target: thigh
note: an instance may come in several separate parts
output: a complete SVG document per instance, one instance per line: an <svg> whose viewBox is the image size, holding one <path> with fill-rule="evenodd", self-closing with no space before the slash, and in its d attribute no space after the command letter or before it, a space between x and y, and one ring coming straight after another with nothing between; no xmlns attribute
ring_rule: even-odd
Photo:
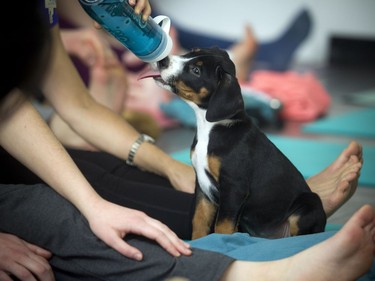
<svg viewBox="0 0 375 281"><path fill-rule="evenodd" d="M131 208L143 211L152 217L159 220L167 225L182 239L190 239L192 230L192 218L195 207L195 199L194 195L178 191L174 189L134 180L115 176L95 165L90 162L82 160L76 160L79 167L95 189L102 197L114 203Z"/></svg>
<svg viewBox="0 0 375 281"><path fill-rule="evenodd" d="M152 217L161 221L170 227L177 235L183 239L191 239L191 223L194 210L194 195L178 191L172 188L167 180L154 174L148 173L127 165L121 160L106 153L85 151L81 150L68 150L74 161L91 184L102 197L114 203L131 208L143 211ZM0 163L2 168L0 172L0 182L5 183L34 184L44 182L5 151L3 149L0 153Z"/></svg>
<svg viewBox="0 0 375 281"><path fill-rule="evenodd" d="M42 184L33 186L15 185L0 185L0 231L11 233L25 240L49 250L54 254L50 261L57 280L162 280L168 277L175 276L187 277L191 280L218 280L223 272L233 259L223 255L211 252L194 249L194 254L189 257L174 258L152 241L135 235L128 235L125 240L142 251L144 255L144 260L140 262L126 258L100 241L91 231L86 220L73 205L48 187Z"/></svg>

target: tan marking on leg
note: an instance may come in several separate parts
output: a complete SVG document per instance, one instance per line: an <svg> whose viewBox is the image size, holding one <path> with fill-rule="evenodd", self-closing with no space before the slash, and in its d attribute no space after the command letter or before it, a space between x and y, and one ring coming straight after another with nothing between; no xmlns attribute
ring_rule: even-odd
<svg viewBox="0 0 375 281"><path fill-rule="evenodd" d="M221 160L219 157L215 156L208 156L208 167L211 175L212 175L216 182L219 182L220 172L221 164Z"/></svg>
<svg viewBox="0 0 375 281"><path fill-rule="evenodd" d="M210 232L211 226L214 220L214 216L216 212L216 207L206 199L204 198L197 202L195 213L193 219L193 230L192 239L196 239L208 235Z"/></svg>
<svg viewBox="0 0 375 281"><path fill-rule="evenodd" d="M238 231L237 227L236 226L232 220L228 219L225 219L222 221L217 222L216 226L215 227L215 233L230 234L231 234Z"/></svg>
<svg viewBox="0 0 375 281"><path fill-rule="evenodd" d="M295 236L298 235L299 231L298 223L300 219L300 216L298 215L291 215L288 219L290 226L290 234L291 236Z"/></svg>

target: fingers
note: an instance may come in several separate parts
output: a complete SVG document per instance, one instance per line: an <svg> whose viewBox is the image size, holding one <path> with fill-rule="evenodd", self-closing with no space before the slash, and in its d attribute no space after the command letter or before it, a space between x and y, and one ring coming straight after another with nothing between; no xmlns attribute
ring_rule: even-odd
<svg viewBox="0 0 375 281"><path fill-rule="evenodd" d="M12 278L4 271L0 270L0 280L5 281L12 281Z"/></svg>
<svg viewBox="0 0 375 281"><path fill-rule="evenodd" d="M19 280L25 281L32 280L54 281L53 273L47 259L51 256L51 253L35 245L26 242L13 235L0 233L0 280L12 280L11 276L15 277Z"/></svg>
<svg viewBox="0 0 375 281"><path fill-rule="evenodd" d="M178 257L182 255L191 255L190 245L179 239L177 235L165 225L158 221L149 217L146 217L143 225L139 224L137 228L132 231L132 233L140 235L155 241L164 249L173 256ZM141 258L143 257L138 255L142 253L133 247L127 246L132 248L131 250L136 258Z"/></svg>
<svg viewBox="0 0 375 281"><path fill-rule="evenodd" d="M2 272L5 273L2 275L6 276L7 275L10 279L10 280L13 280L13 276L17 278L17 280L28 281L37 281L37 280L31 272L22 265L21 265L17 263L13 262L14 263L10 264L6 271ZM9 280L9 279L5 278L4 279L5 280ZM3 279L1 279L0 280L4 280Z"/></svg>
<svg viewBox="0 0 375 281"><path fill-rule="evenodd" d="M172 255L176 257L182 255L180 254L187 255L191 255L190 245L179 239L177 235L165 225L159 221L148 217L148 226L150 227L145 227L141 229L141 233L139 234L154 240L159 244L168 252Z"/></svg>
<svg viewBox="0 0 375 281"><path fill-rule="evenodd" d="M143 259L143 255L141 251L134 247L126 243L121 236L119 236L115 235L112 240L111 242L107 243L108 245L109 246L123 255L127 257L135 260L140 261Z"/></svg>
<svg viewBox="0 0 375 281"><path fill-rule="evenodd" d="M142 14L142 18L145 22L151 14L151 6L148 0L129 0L128 4L129 3L132 6L134 6L134 10L136 14Z"/></svg>
<svg viewBox="0 0 375 281"><path fill-rule="evenodd" d="M155 223L158 223L158 227L160 227L161 233L161 235L154 236L154 238L166 251L175 256L180 256L181 254L185 255L189 255L193 254L190 248L190 244L187 243L183 241L173 232L166 226L155 220Z"/></svg>
<svg viewBox="0 0 375 281"><path fill-rule="evenodd" d="M95 234L99 238L109 246L127 257L137 260L143 259L143 255L140 250L128 244L124 239L127 234L134 234L142 236L155 241L169 253L174 256L189 255L192 253L189 244L178 238L176 234L161 222L150 217L146 214L140 211L120 206L104 200L97 202L94 209L87 213L87 217L90 227ZM102 210L99 212L96 210Z"/></svg>
<svg viewBox="0 0 375 281"><path fill-rule="evenodd" d="M28 255L30 256L25 256L17 261L17 263L14 263L11 270L14 276L21 280L36 280L51 281L55 280L53 274L53 273L47 260L37 255Z"/></svg>
<svg viewBox="0 0 375 281"><path fill-rule="evenodd" d="M38 255L46 259L49 259L52 255L52 253L36 245L25 242L26 246L33 252Z"/></svg>
<svg viewBox="0 0 375 281"><path fill-rule="evenodd" d="M95 28L100 30L101 29L103 28L101 26L98 22L94 21L93 24Z"/></svg>
<svg viewBox="0 0 375 281"><path fill-rule="evenodd" d="M134 259L139 261L143 259L143 255L140 250L126 243L123 239L127 234L131 233L143 236L156 242L169 253L173 256L177 257L181 255L191 255L190 245L178 238L176 234L165 225L141 212L133 210L132 219L126 223L127 229L117 232L115 231L111 233L111 237L108 237L108 231L106 232L107 238L105 241L108 245L127 257Z"/></svg>

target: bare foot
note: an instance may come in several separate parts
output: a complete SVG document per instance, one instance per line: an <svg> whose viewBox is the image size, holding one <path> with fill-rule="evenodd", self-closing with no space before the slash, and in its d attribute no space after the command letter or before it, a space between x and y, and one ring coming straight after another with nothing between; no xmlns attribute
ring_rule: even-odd
<svg viewBox="0 0 375 281"><path fill-rule="evenodd" d="M375 250L375 211L371 206L365 205L352 216L339 232L330 238L307 249L293 256L279 260L263 262L256 262L236 261L232 263L223 276L222 280L262 280L266 281L271 280L302 281L351 281L355 280L367 272L370 268L374 260Z"/></svg>
<svg viewBox="0 0 375 281"><path fill-rule="evenodd" d="M362 152L362 146L353 140L342 152L337 159L321 172L307 179L307 182L311 189L319 195L322 200L324 209L328 217L334 213L339 208L353 195L356 190L363 161Z"/></svg>
<svg viewBox="0 0 375 281"><path fill-rule="evenodd" d="M236 72L239 82L242 82L248 80L248 76L252 60L254 56L257 49L257 42L251 28L247 25L245 28L245 36L242 41L235 44L231 47L229 51L232 55L232 59L236 67Z"/></svg>
<svg viewBox="0 0 375 281"><path fill-rule="evenodd" d="M94 99L100 103L104 105L119 115L123 112L128 89L128 79L125 71L123 67L120 65L114 67L108 68L100 66L95 66L90 69L90 79L89 90Z"/></svg>
<svg viewBox="0 0 375 281"><path fill-rule="evenodd" d="M375 251L375 213L373 208L367 205L356 212L343 227L339 232L332 237L292 257L284 260L290 267L286 272L286 279L280 278L277 280L296 280L313 281L328 280L336 281L355 280L367 272L370 268L374 259Z"/></svg>

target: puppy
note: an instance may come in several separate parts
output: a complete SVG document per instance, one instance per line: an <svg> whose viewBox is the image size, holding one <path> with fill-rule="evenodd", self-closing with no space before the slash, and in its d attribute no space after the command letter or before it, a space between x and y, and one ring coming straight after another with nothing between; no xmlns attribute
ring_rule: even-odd
<svg viewBox="0 0 375 281"><path fill-rule="evenodd" d="M191 147L191 159L197 176L196 207L193 219L193 240L213 232L230 234L237 231L246 232L253 236L275 238L320 232L324 230L326 222L326 216L319 196L311 191L302 175L287 158L260 130L245 113L241 90L235 74L235 66L225 50L217 48L196 49L182 56L170 56L157 63L158 74L144 75L143 78L152 76L158 85L176 94L190 105L195 112L197 123L196 134Z"/></svg>

